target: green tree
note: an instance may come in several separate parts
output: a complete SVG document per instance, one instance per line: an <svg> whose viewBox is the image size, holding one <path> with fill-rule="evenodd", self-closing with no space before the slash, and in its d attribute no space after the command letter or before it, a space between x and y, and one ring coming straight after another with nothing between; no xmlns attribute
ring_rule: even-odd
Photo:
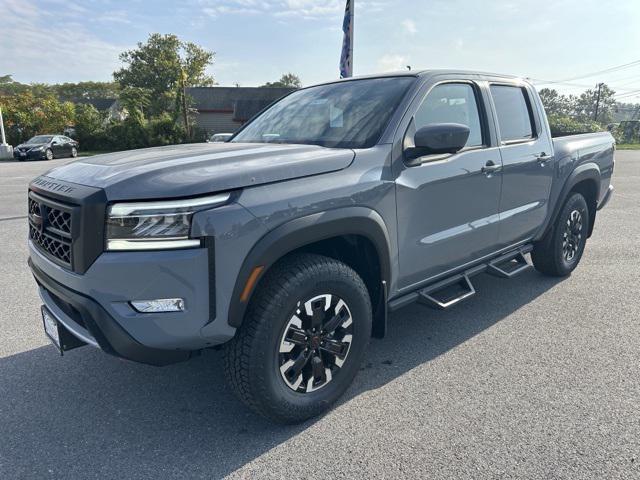
<svg viewBox="0 0 640 480"><path fill-rule="evenodd" d="M84 104L80 103L75 105L75 128L76 136L83 149L101 149L101 143L103 132L103 127L104 119L95 107L89 104Z"/></svg>
<svg viewBox="0 0 640 480"><path fill-rule="evenodd" d="M153 92L149 89L140 87L134 87L130 86L123 89L120 93L119 98L122 105L125 109L128 115L131 116L139 117L140 121L144 120L144 114L151 103L150 99Z"/></svg>
<svg viewBox="0 0 640 480"><path fill-rule="evenodd" d="M303 87L300 78L296 75L292 73L287 73L282 75L278 81L265 83L262 87L279 87L298 88Z"/></svg>
<svg viewBox="0 0 640 480"><path fill-rule="evenodd" d="M574 114L577 97L570 95L568 96L560 94L554 89L544 88L539 91L539 94L544 107L548 115L565 116L570 116Z"/></svg>
<svg viewBox="0 0 640 480"><path fill-rule="evenodd" d="M60 102L56 96L51 94L41 97L37 96L31 91L26 91L14 95L0 96L0 105L3 109L3 114L10 143L16 145L37 134L51 134L62 133L64 128L74 124L74 105L69 102Z"/></svg>
<svg viewBox="0 0 640 480"><path fill-rule="evenodd" d="M612 122L615 104L615 92L605 84L601 84L600 91L598 94L598 88L587 90L578 97L575 107L575 117L581 121L595 121L602 124L606 124Z"/></svg>
<svg viewBox="0 0 640 480"><path fill-rule="evenodd" d="M151 116L175 110L176 99L182 87L182 74L186 76L185 87L213 85L214 79L205 73L206 68L213 63L214 53L206 50L193 43L181 41L176 35L164 35L155 33L150 35L146 43L138 43L137 48L121 53L120 58L125 66L114 73L114 78L122 90L130 87L148 90L150 102L147 114Z"/></svg>
<svg viewBox="0 0 640 480"><path fill-rule="evenodd" d="M87 82L55 84L52 87L61 101L70 101L74 103L85 103L89 101L101 99L115 99L118 95L118 84L114 82L103 82L85 81Z"/></svg>
<svg viewBox="0 0 640 480"><path fill-rule="evenodd" d="M13 95L24 92L30 89L29 85L23 84L19 82L14 81L11 75L4 75L0 77L0 95Z"/></svg>

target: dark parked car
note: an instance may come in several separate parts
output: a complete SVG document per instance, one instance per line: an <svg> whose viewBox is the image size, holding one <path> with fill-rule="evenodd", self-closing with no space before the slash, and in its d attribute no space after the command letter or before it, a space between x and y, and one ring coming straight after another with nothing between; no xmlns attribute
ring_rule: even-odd
<svg viewBox="0 0 640 480"><path fill-rule="evenodd" d="M578 266L599 211L612 197L615 142L610 132L552 138L542 103L533 85L516 77L455 71L424 71L343 80L293 91L250 121L228 143L180 145L101 155L59 167L31 181L28 208L30 266L39 286L45 330L60 352L87 344L117 356L144 363L162 365L188 359L203 349L224 344L224 371L233 391L253 410L275 421L298 422L322 412L341 396L360 369L371 336L384 337L388 313L416 301L437 309L449 309L476 293L472 279L481 272L509 279L530 268L528 253L536 270L551 276L567 276ZM596 293L584 290L573 301Z"/></svg>
<svg viewBox="0 0 640 480"><path fill-rule="evenodd" d="M14 157L19 160L25 160L40 159L51 160L55 158L68 157L76 157L78 153L78 142L68 137L61 135L37 135L26 142L17 146L14 150Z"/></svg>

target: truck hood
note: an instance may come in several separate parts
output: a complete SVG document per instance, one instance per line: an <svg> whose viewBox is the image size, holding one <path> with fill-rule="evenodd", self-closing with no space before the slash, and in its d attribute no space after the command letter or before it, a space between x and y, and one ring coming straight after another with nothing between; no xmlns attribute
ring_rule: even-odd
<svg viewBox="0 0 640 480"><path fill-rule="evenodd" d="M212 144L188 144L120 152L89 157L54 169L44 175L51 178L92 187L103 188L109 200L124 200L181 197L205 194L319 174L343 169L350 165L355 155L354 150L326 148L318 146L298 145L237 143L216 143Z"/></svg>

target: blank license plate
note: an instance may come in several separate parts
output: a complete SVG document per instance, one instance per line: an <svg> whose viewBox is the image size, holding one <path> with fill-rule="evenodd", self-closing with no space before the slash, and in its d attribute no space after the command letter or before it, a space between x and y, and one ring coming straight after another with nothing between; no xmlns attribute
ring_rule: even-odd
<svg viewBox="0 0 640 480"><path fill-rule="evenodd" d="M60 331L58 325L58 323L51 313L47 308L43 306L41 310L42 310L42 315L45 332L51 341L62 354L62 350L60 338Z"/></svg>

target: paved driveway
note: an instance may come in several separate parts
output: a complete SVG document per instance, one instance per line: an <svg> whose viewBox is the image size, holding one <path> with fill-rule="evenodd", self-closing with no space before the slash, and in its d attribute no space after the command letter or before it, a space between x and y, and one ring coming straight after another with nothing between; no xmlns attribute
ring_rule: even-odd
<svg viewBox="0 0 640 480"><path fill-rule="evenodd" d="M608 207L602 211L580 267L569 279L549 279L531 271L511 281L485 276L477 277L478 295L445 313L414 305L392 316L388 338L372 342L367 362L345 399L323 418L295 427L274 426L250 413L231 396L222 379L220 353L213 351L187 363L161 368L132 364L85 347L58 357L42 333L36 291L26 267L25 186L28 180L54 163L0 163L0 478L220 478L444 478L640 478L640 152L619 152L615 175L616 194Z"/></svg>

